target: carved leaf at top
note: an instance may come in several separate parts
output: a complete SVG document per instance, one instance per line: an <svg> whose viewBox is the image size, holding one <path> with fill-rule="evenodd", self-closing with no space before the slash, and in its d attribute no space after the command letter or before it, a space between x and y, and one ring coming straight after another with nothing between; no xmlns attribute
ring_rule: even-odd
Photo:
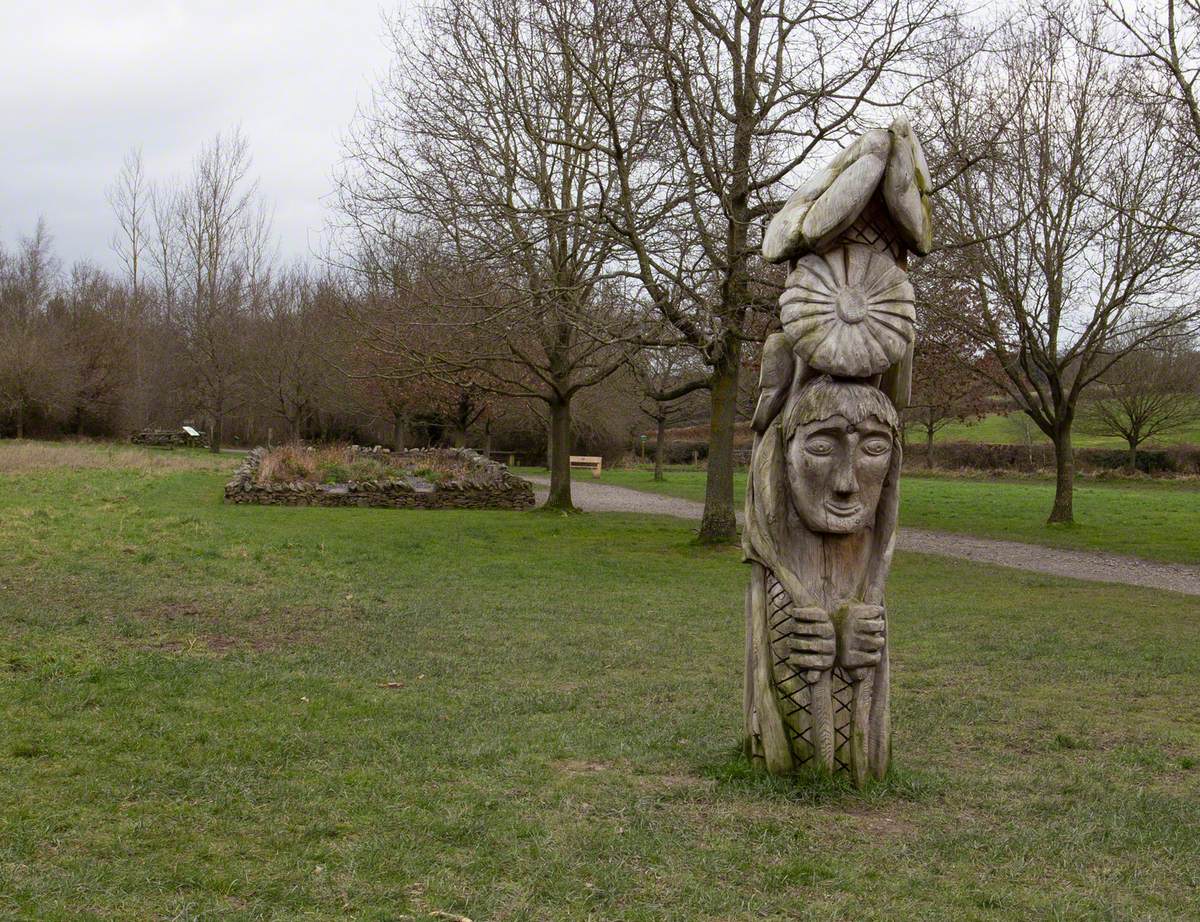
<svg viewBox="0 0 1200 922"><path fill-rule="evenodd" d="M882 191L888 220L894 223L906 246L924 256L932 246L932 226L929 197L930 179L923 151L906 118L899 115L888 129L873 129L863 133L852 145L837 154L828 164L814 173L789 199L769 223L761 246L764 260L774 263L821 251L837 243L838 236L856 221L877 190Z"/></svg>
<svg viewBox="0 0 1200 922"><path fill-rule="evenodd" d="M787 289L781 298L781 321L797 355L815 370L842 377L866 377L881 373L901 359L914 337L914 292L906 274L886 255L861 244L852 244L821 254L810 254L800 259L787 280Z"/></svg>

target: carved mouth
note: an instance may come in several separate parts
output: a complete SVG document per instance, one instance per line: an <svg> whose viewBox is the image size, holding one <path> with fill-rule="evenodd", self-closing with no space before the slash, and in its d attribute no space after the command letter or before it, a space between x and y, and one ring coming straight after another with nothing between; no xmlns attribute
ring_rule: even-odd
<svg viewBox="0 0 1200 922"><path fill-rule="evenodd" d="M861 503L853 502L855 503L843 504L830 501L825 503L826 510L837 517L851 517L859 513L863 508Z"/></svg>

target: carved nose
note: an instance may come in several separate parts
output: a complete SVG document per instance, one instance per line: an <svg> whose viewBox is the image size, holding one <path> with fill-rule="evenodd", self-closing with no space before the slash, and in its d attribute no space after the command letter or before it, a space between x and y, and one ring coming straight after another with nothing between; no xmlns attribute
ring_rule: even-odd
<svg viewBox="0 0 1200 922"><path fill-rule="evenodd" d="M848 466L838 471L837 475L834 482L834 491L841 496L849 496L858 492L859 485L852 466Z"/></svg>

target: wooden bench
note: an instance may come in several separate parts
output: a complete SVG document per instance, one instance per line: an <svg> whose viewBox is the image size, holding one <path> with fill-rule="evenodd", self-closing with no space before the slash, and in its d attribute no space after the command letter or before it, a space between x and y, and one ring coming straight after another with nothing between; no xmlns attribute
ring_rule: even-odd
<svg viewBox="0 0 1200 922"><path fill-rule="evenodd" d="M600 478L602 470L602 457L596 456L570 456L570 468L591 468L593 478Z"/></svg>

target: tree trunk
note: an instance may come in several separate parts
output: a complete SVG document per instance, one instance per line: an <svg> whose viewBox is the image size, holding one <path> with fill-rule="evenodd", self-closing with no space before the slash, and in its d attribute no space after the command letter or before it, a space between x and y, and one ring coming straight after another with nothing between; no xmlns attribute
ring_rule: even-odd
<svg viewBox="0 0 1200 922"><path fill-rule="evenodd" d="M934 467L934 430L933 426L926 426L926 459L927 467L931 469Z"/></svg>
<svg viewBox="0 0 1200 922"><path fill-rule="evenodd" d="M221 450L223 421L221 414L214 414L210 435L210 452L218 454Z"/></svg>
<svg viewBox="0 0 1200 922"><path fill-rule="evenodd" d="M665 450L665 434L666 428L665 421L665 416L658 416L657 421L656 444L654 460L654 473L653 477L654 481L664 481L663 466Z"/></svg>
<svg viewBox="0 0 1200 922"><path fill-rule="evenodd" d="M1137 448L1138 442L1133 440L1128 440L1129 445L1128 456L1128 466L1130 473L1136 473L1137 469Z"/></svg>
<svg viewBox="0 0 1200 922"><path fill-rule="evenodd" d="M406 427L404 414L400 413L394 413L393 417L392 446L392 450L398 452L405 450L406 436Z"/></svg>
<svg viewBox="0 0 1200 922"><path fill-rule="evenodd" d="M709 544L723 544L735 542L737 534L733 497L733 441L736 405L740 345L735 341L728 343L724 356L714 369L711 392L711 414L705 504L699 534L699 542Z"/></svg>
<svg viewBox="0 0 1200 922"><path fill-rule="evenodd" d="M22 403L17 405L15 422L16 424L16 437L19 441L24 438L24 405Z"/></svg>
<svg viewBox="0 0 1200 922"><path fill-rule="evenodd" d="M551 483L547 500L543 508L558 509L564 511L577 511L573 505L571 495L571 475L570 462L571 440L570 398L553 397L550 402L550 455L549 462Z"/></svg>
<svg viewBox="0 0 1200 922"><path fill-rule="evenodd" d="M1053 507L1047 522L1069 524L1073 523L1073 491L1074 469L1070 424L1059 426L1054 436L1053 442L1055 450L1056 470L1056 489Z"/></svg>

